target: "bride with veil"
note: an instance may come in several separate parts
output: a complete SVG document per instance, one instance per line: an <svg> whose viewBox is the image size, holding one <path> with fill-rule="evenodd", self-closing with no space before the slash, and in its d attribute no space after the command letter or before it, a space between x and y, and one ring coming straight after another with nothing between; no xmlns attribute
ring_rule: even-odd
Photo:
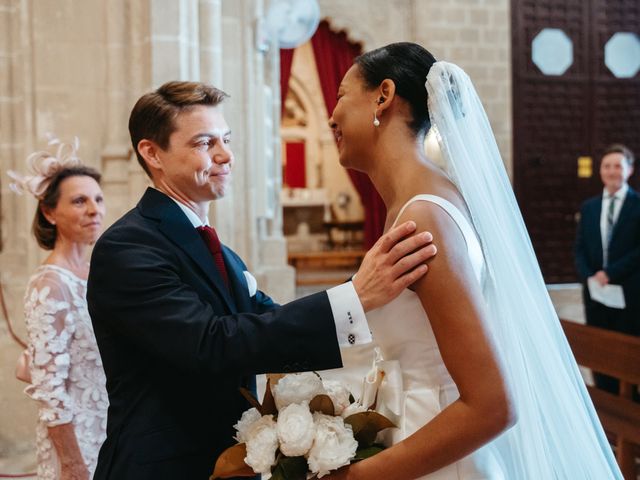
<svg viewBox="0 0 640 480"><path fill-rule="evenodd" d="M439 252L430 264L430 273L386 306L367 315L374 341L371 345L342 349L344 369L322 372L322 377L342 379L358 392L363 373L368 372L375 357L374 370L386 373L379 390L379 403L398 415L398 428L391 431L390 447L374 457L354 464L326 478L335 479L419 479L600 480L622 478L546 290L539 267L484 109L468 76L456 65L438 61L420 45L397 42L359 56L343 79L330 123L336 137L341 165L367 173L384 200L388 212L385 229L405 220L415 220L419 230L432 231ZM438 139L445 164L444 172L424 155L424 138L431 127Z"/></svg>

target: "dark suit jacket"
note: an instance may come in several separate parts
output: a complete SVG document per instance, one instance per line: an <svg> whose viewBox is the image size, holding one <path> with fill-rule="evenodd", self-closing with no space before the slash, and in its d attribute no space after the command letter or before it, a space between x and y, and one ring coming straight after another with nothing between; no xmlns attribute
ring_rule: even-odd
<svg viewBox="0 0 640 480"><path fill-rule="evenodd" d="M241 259L228 248L222 247L232 292L227 290L208 250L195 229L175 202L157 190L148 189L138 205L119 220L99 239L93 251L87 293L89 308L105 370L110 404L108 414L107 439L101 449L95 479L133 480L156 479L207 479L220 452L234 443L234 425L248 406L239 393L239 386L252 384L254 373L298 371L341 367L341 360L331 308L325 291L279 307L261 291L251 298L243 272L246 268Z"/></svg>
<svg viewBox="0 0 640 480"><path fill-rule="evenodd" d="M609 247L609 253L608 266L604 269L610 279L610 283L622 286L629 306L634 309L640 292L640 197L637 192L629 188L628 192L613 231ZM602 204L602 195L587 200L582 206L575 247L576 267L583 282L598 271L603 269L603 256L600 223Z"/></svg>

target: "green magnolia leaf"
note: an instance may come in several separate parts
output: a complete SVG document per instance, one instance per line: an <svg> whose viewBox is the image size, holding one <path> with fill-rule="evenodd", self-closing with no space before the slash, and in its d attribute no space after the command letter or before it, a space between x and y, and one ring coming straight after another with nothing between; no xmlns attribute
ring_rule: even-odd
<svg viewBox="0 0 640 480"><path fill-rule="evenodd" d="M397 427L391 421L382 415L374 411L367 411L365 412L357 413L347 417L344 421L352 426L354 437L361 448L371 446L374 442L378 432L387 428Z"/></svg>
<svg viewBox="0 0 640 480"><path fill-rule="evenodd" d="M385 449L385 447L381 445L375 444L368 447L361 448L356 451L356 455L353 459L354 462L366 459L371 457L379 453Z"/></svg>
<svg viewBox="0 0 640 480"><path fill-rule="evenodd" d="M335 410L334 405L331 399L328 395L321 394L314 397L311 401L309 405L310 411L313 413L318 412L322 413L326 415L335 416Z"/></svg>
<svg viewBox="0 0 640 480"><path fill-rule="evenodd" d="M224 479L238 477L253 477L256 475L252 468L247 465L244 461L246 454L246 447L244 443L240 443L229 448L220 455L216 461L214 471L209 480Z"/></svg>
<svg viewBox="0 0 640 480"><path fill-rule="evenodd" d="M272 471L272 475L271 480L306 480L308 469L307 460L303 457L287 457L281 456Z"/></svg>
<svg viewBox="0 0 640 480"><path fill-rule="evenodd" d="M265 392L261 408L259 410L262 415L277 415L278 411L276 406L274 397L271 388L271 381L272 380L268 379L266 385Z"/></svg>

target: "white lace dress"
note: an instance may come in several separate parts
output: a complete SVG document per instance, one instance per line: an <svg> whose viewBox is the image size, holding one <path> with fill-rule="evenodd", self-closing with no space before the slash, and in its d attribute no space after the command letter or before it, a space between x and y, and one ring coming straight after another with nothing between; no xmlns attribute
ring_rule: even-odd
<svg viewBox="0 0 640 480"><path fill-rule="evenodd" d="M38 465L38 479L58 479L60 475L57 453L48 435L48 427L72 423L84 459L92 477L96 465L99 450L106 436L106 424L108 401L103 368L86 303L86 281L75 276L72 272L54 265L42 265L29 280L25 297L25 316L29 339L29 349L32 359L30 370L31 383L24 392L40 404L36 434Z"/></svg>

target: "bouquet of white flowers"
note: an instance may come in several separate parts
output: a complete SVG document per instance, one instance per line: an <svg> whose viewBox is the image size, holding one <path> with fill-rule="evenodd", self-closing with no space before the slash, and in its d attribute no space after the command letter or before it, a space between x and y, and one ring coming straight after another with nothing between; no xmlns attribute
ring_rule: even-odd
<svg viewBox="0 0 640 480"><path fill-rule="evenodd" d="M262 405L246 390L241 391L253 407L245 412L235 426L238 444L228 449L218 458L211 480L228 478L253 476L257 474L271 474L271 480L304 480L314 475L320 478L341 467L376 454L385 447L374 443L377 435L381 430L395 426L390 420L373 410L375 404L364 406L355 400L346 387L338 381L323 381L318 374L311 372L284 375L272 388L268 380Z"/></svg>

